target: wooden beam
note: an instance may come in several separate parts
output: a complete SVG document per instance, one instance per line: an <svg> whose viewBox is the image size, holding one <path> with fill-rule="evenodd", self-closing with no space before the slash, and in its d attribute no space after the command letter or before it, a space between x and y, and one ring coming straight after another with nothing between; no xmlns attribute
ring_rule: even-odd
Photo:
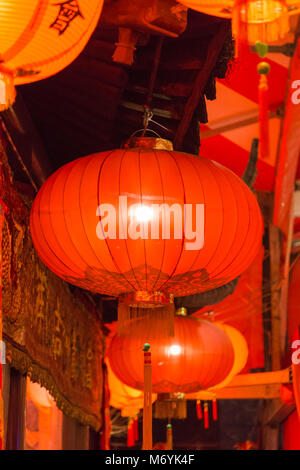
<svg viewBox="0 0 300 470"><path fill-rule="evenodd" d="M265 225L269 225L272 219L273 215L273 192L259 191L256 190L255 192L264 220Z"/></svg>
<svg viewBox="0 0 300 470"><path fill-rule="evenodd" d="M188 130L193 116L207 82L211 74L213 68L219 55L225 40L229 32L230 24L229 22L220 23L220 24L218 29L214 35L211 41L207 52L207 56L203 68L198 73L195 80L192 92L186 104L183 117L178 127L174 142L174 147L177 151L181 149L185 136Z"/></svg>
<svg viewBox="0 0 300 470"><path fill-rule="evenodd" d="M269 400L280 399L280 384L267 384L265 385L257 385L234 387L225 387L224 389L216 390L213 395L212 392L200 392L193 394L188 394L184 397L188 399L199 400L212 400L214 394L217 399L259 399L264 399Z"/></svg>
<svg viewBox="0 0 300 470"><path fill-rule="evenodd" d="M236 387L254 385L263 385L272 384L291 383L291 372L290 368L286 368L286 369L268 372L257 373L247 374L241 374L236 376L229 385L231 387Z"/></svg>
<svg viewBox="0 0 300 470"><path fill-rule="evenodd" d="M238 129L259 122L259 110L254 110L253 112L249 112L234 116L227 119L223 119L215 122L214 123L210 122L210 126L209 130L207 130L201 133L201 140L222 134L229 131ZM278 115L276 111L271 111L269 114L269 119L277 118L278 120Z"/></svg>
<svg viewBox="0 0 300 470"><path fill-rule="evenodd" d="M282 383L290 383L292 379L291 368L287 368L282 370L267 372L247 374L241 374L236 376L227 387L219 390L209 391L202 391L192 394L187 394L185 398L190 399L211 400L215 394L217 399L280 399L280 387Z"/></svg>
<svg viewBox="0 0 300 470"><path fill-rule="evenodd" d="M283 278L281 282L281 292L279 309L280 317L280 337L281 355L285 355L284 354L286 350L287 332L288 305L288 292L289 286L290 264L290 260L292 247L294 226L294 196L292 196L287 234L284 246L284 253L283 270Z"/></svg>
<svg viewBox="0 0 300 470"><path fill-rule="evenodd" d="M270 425L272 426L277 425L281 423L296 409L296 405L288 405L282 402L280 398L278 397L279 398L275 400L270 403L269 404L268 409L268 413L265 415L263 424L266 425Z"/></svg>

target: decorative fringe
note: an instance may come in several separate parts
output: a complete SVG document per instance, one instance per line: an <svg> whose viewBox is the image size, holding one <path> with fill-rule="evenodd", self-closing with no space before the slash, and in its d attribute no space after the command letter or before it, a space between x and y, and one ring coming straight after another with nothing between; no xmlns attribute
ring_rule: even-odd
<svg viewBox="0 0 300 470"><path fill-rule="evenodd" d="M136 49L136 45L138 37L138 34L132 30L128 28L120 27L118 30L118 41L116 44L115 42L116 48L112 57L114 62L122 63L126 65L132 65L134 61L134 52Z"/></svg>
<svg viewBox="0 0 300 470"><path fill-rule="evenodd" d="M200 399L199 401L198 399L196 402L196 407L197 419L200 420L203 418L201 403Z"/></svg>
<svg viewBox="0 0 300 470"><path fill-rule="evenodd" d="M206 401L204 404L204 428L207 429L209 428L209 415L208 404Z"/></svg>
<svg viewBox="0 0 300 470"><path fill-rule="evenodd" d="M216 396L214 396L212 402L213 418L214 421L217 421L218 417L217 407L217 403Z"/></svg>
<svg viewBox="0 0 300 470"><path fill-rule="evenodd" d="M154 413L155 418L160 419L186 419L187 415L187 406L186 399L183 398L182 394L172 394L166 393L164 394L159 394L156 401L154 405L155 415Z"/></svg>
<svg viewBox="0 0 300 470"><path fill-rule="evenodd" d="M145 343L143 348L144 354L144 399L143 422L143 443L142 450L152 450L152 371L151 358L150 345L147 343Z"/></svg>
<svg viewBox="0 0 300 470"><path fill-rule="evenodd" d="M170 337L174 336L174 321L175 309L173 303L164 304L159 306L151 307L146 307L132 306L120 299L118 307L118 335L122 337L131 337L146 338L150 341L155 338L166 337Z"/></svg>
<svg viewBox="0 0 300 470"><path fill-rule="evenodd" d="M259 89L259 121L260 139L259 143L260 147L260 154L261 158L267 158L269 155L269 117L268 88L268 80L266 74L260 74Z"/></svg>
<svg viewBox="0 0 300 470"><path fill-rule="evenodd" d="M134 420L131 418L128 419L127 432L127 447L133 447L135 444L134 427Z"/></svg>
<svg viewBox="0 0 300 470"><path fill-rule="evenodd" d="M19 349L15 348L9 343L8 337L6 342L7 352L7 361L15 368L21 372L21 374L26 374L32 382L38 382L41 386L46 388L54 399L58 408L66 415L80 422L81 424L91 426L97 433L103 424L101 419L84 411L71 403L61 392L55 381L49 372L50 371L44 369L36 363L25 353Z"/></svg>
<svg viewBox="0 0 300 470"><path fill-rule="evenodd" d="M139 434L138 421L138 415L139 414L135 415L134 420L134 436L135 442L138 442L139 438Z"/></svg>
<svg viewBox="0 0 300 470"><path fill-rule="evenodd" d="M173 450L173 439L172 426L169 422L169 424L167 424L166 441L166 450Z"/></svg>

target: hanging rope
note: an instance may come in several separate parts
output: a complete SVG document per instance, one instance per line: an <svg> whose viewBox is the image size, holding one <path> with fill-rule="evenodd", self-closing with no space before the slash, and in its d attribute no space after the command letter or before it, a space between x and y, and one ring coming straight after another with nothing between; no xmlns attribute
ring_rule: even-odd
<svg viewBox="0 0 300 470"><path fill-rule="evenodd" d="M145 343L143 347L144 355L144 400L143 423L143 450L152 450L152 370L151 359L150 344Z"/></svg>
<svg viewBox="0 0 300 470"><path fill-rule="evenodd" d="M269 154L269 110L268 81L267 76L270 71L270 65L266 62L260 62L257 67L257 71L260 76L258 91L259 107L259 122L260 144L260 154L261 158L268 158ZM258 41L256 44L256 49L257 53L261 58L265 56L268 52L268 45Z"/></svg>

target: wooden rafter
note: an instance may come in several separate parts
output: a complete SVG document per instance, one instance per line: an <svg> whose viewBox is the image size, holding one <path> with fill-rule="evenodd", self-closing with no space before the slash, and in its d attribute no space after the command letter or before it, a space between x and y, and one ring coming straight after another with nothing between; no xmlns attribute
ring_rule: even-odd
<svg viewBox="0 0 300 470"><path fill-rule="evenodd" d="M182 146L185 136L188 130L193 116L204 90L206 84L211 74L226 38L230 29L230 23L224 22L219 24L219 27L212 39L208 49L206 59L201 70L197 74L193 87L192 92L186 104L183 116L177 130L174 140L174 149L180 150Z"/></svg>

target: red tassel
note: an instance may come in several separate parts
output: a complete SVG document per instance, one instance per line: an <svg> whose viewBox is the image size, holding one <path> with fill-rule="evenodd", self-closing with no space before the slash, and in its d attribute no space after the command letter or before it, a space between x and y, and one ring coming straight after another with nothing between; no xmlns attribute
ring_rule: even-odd
<svg viewBox="0 0 300 470"><path fill-rule="evenodd" d="M258 91L259 103L259 121L260 143L260 158L267 158L269 155L269 114L268 91L268 83L267 74L269 70L269 64L265 62L261 62L258 66L258 71L260 75L259 87Z"/></svg>
<svg viewBox="0 0 300 470"><path fill-rule="evenodd" d="M202 401L198 400L196 402L196 407L197 419L201 420L203 417L202 411L201 402Z"/></svg>
<svg viewBox="0 0 300 470"><path fill-rule="evenodd" d="M216 421L217 421L218 417L217 406L217 401L215 396L214 396L212 401L213 415L213 420Z"/></svg>
<svg viewBox="0 0 300 470"><path fill-rule="evenodd" d="M137 414L134 418L134 423L133 421L134 429L134 438L135 442L138 442L139 438L138 420L138 415Z"/></svg>
<svg viewBox="0 0 300 470"><path fill-rule="evenodd" d="M134 432L134 428L133 419L131 418L130 417L128 421L127 434L127 447L132 447L135 445Z"/></svg>
<svg viewBox="0 0 300 470"><path fill-rule="evenodd" d="M207 429L209 428L209 414L208 405L206 401L204 404L204 428Z"/></svg>

